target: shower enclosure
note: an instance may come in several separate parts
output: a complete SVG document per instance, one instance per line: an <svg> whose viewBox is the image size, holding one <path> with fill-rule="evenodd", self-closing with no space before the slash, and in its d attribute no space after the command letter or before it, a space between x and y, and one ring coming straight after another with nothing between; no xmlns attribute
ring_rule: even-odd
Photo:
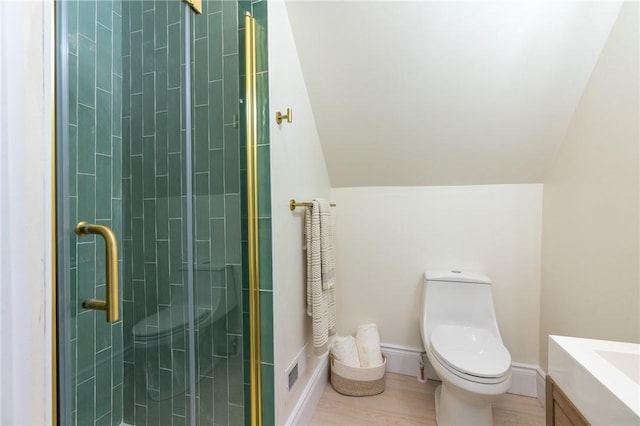
<svg viewBox="0 0 640 426"><path fill-rule="evenodd" d="M245 9L251 11L251 2L203 1L200 15L180 0L61 0L56 2L56 141L57 267L57 377L58 422L62 425L214 425L246 424L251 416L248 307L250 295L244 252L247 216L243 178L247 173L244 158L245 119L241 62Z"/></svg>

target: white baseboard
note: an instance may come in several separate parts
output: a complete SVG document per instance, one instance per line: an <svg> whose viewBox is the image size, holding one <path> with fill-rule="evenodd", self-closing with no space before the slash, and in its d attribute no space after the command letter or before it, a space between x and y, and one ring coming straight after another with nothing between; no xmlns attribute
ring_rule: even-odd
<svg viewBox="0 0 640 426"><path fill-rule="evenodd" d="M301 425L310 424L312 418L315 412L318 403L322 396L329 381L329 370L328 355L324 355L317 364L306 386L286 422L286 425Z"/></svg>
<svg viewBox="0 0 640 426"><path fill-rule="evenodd" d="M537 399L544 408L546 405L546 376L543 370L539 366L536 370L537 372L536 386L537 392Z"/></svg>
<svg viewBox="0 0 640 426"><path fill-rule="evenodd" d="M538 366L514 362L512 365L512 386L508 392L514 394L537 398L544 406L544 374ZM418 377L420 370L420 355L422 352L422 348L414 348L382 343L381 348L387 359L387 366L386 370L391 373L401 374L416 377ZM439 380L433 368L427 360L425 367L425 377L432 380Z"/></svg>

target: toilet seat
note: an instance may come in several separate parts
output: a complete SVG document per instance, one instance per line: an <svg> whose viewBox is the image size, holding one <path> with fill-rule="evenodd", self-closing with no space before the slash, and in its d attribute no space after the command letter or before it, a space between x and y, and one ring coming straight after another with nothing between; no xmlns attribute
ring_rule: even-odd
<svg viewBox="0 0 640 426"><path fill-rule="evenodd" d="M511 365L511 356L500 340L484 329L457 325L438 325L431 334L430 341L433 353L443 366L456 375L465 379L480 383L498 383L503 381L507 378Z"/></svg>
<svg viewBox="0 0 640 426"><path fill-rule="evenodd" d="M145 342L159 340L167 336L182 332L188 325L188 319L186 318L187 306L182 306L179 313L177 307L172 306L143 319L134 325L132 332L135 340L141 342ZM207 310L201 310L197 313L196 324L199 325L206 323L211 316L211 311Z"/></svg>

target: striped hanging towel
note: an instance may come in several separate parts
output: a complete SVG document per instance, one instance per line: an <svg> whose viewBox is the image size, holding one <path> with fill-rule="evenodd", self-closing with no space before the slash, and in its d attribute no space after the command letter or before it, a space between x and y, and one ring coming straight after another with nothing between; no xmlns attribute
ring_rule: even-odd
<svg viewBox="0 0 640 426"><path fill-rule="evenodd" d="M305 233L307 257L307 314L312 317L313 347L316 355L324 354L328 349L328 336L335 333L335 321L334 268L331 223L331 214L328 203L324 200L312 200L312 207L307 207L305 217Z"/></svg>

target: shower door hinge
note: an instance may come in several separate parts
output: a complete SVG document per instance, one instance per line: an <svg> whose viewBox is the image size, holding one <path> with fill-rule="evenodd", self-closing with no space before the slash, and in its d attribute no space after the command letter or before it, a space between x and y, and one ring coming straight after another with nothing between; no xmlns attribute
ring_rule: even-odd
<svg viewBox="0 0 640 426"><path fill-rule="evenodd" d="M185 2L189 4L196 13L201 14L202 12L202 0L184 0Z"/></svg>

